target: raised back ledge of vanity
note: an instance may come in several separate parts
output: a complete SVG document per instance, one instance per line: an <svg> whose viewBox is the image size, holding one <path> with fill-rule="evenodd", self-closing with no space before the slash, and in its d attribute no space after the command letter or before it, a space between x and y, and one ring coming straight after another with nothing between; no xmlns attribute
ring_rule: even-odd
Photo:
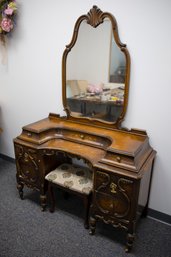
<svg viewBox="0 0 171 257"><path fill-rule="evenodd" d="M82 130L78 128L79 129L68 128L65 126L61 127L56 124L56 128L48 128L45 130L39 133L33 132L23 129L22 133L18 138L25 141L40 145L50 140L57 139L55 140L62 139L74 142L85 145L88 145L106 150L112 143L112 138L111 140L108 136L104 136L96 133L89 133Z"/></svg>
<svg viewBox="0 0 171 257"><path fill-rule="evenodd" d="M55 137L63 136L57 133L57 130L72 130L78 137L78 133L81 133L80 136L88 135L88 137L94 137L94 140L88 140L84 140L86 137L81 140L82 144L85 141L88 143L91 141L91 146L93 142L93 147L99 147L111 151L120 151L135 156L141 149L142 145L148 143L148 136L130 132L122 130L112 129L107 129L102 127L90 126L86 124L76 123L61 117L57 117L53 118L47 117L47 118L23 127L23 132L18 138L22 140L34 143L39 145ZM48 134L50 130L51 134ZM54 134L51 132L54 131Z"/></svg>

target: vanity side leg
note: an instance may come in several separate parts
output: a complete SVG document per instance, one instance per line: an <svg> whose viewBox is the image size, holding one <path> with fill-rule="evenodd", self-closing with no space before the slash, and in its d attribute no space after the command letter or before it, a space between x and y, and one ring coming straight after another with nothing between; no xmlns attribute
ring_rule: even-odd
<svg viewBox="0 0 171 257"><path fill-rule="evenodd" d="M125 252L128 253L132 250L133 244L135 237L135 231L136 221L132 221L130 224L129 229L128 227L127 238L125 249Z"/></svg>
<svg viewBox="0 0 171 257"><path fill-rule="evenodd" d="M95 234L96 224L96 219L95 218L91 216L90 218L90 222L89 226L90 224L90 229L89 233L90 235L94 235Z"/></svg>
<svg viewBox="0 0 171 257"><path fill-rule="evenodd" d="M89 222L89 229L90 227L89 233L90 235L94 235L95 234L96 226L96 219L94 215L94 206L93 202L92 202L92 204L90 206ZM95 197L93 193L92 194L92 201L95 201L94 200L94 196Z"/></svg>
<svg viewBox="0 0 171 257"><path fill-rule="evenodd" d="M23 190L24 184L23 184L18 181L17 183L17 187L19 194L19 195L22 201L23 199Z"/></svg>
<svg viewBox="0 0 171 257"><path fill-rule="evenodd" d="M149 200L151 188L152 179L153 175L153 171L155 158L154 158L151 165L151 172L149 185L148 192L147 202L142 212L141 217L143 218L147 217L148 211Z"/></svg>
<svg viewBox="0 0 171 257"><path fill-rule="evenodd" d="M126 253L130 252L132 250L133 244L135 237L135 233L137 221L137 215L138 205L138 201L140 186L140 179L134 181L133 186L134 187L132 193L133 191L134 198L132 199L132 203L130 211L130 222L128 226L127 235L125 250Z"/></svg>
<svg viewBox="0 0 171 257"><path fill-rule="evenodd" d="M130 252L132 249L133 243L135 238L135 234L134 233L130 233L128 232L127 236L127 240L125 250L126 253Z"/></svg>

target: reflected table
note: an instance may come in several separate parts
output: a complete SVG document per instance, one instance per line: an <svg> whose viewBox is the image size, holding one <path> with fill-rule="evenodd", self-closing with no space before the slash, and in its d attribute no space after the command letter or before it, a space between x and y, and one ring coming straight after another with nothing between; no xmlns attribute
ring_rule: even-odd
<svg viewBox="0 0 171 257"><path fill-rule="evenodd" d="M78 113L81 115L79 116L89 117L93 117L98 119L102 119L108 121L115 121L119 117L122 112L123 108L123 102L118 102L109 100L107 101L103 101L99 98L95 97L70 97L72 98L67 98L67 102L69 107L72 112Z"/></svg>

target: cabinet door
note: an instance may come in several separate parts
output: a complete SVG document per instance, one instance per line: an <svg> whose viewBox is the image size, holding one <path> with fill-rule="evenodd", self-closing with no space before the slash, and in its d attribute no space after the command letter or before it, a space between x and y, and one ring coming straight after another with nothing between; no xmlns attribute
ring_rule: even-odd
<svg viewBox="0 0 171 257"><path fill-rule="evenodd" d="M113 173L109 173L100 171L97 171L95 175L95 204L99 211L104 214L109 215L111 216L109 217L121 218L119 219L125 218L130 216L131 205L133 204L133 199L134 181L130 179L117 175Z"/></svg>
<svg viewBox="0 0 171 257"><path fill-rule="evenodd" d="M16 164L17 166L17 180L22 182L25 184L26 184L31 187L39 189L39 183L40 185L39 176L40 176L39 171L39 162L37 158L37 151L33 149L25 147L19 145L15 145Z"/></svg>

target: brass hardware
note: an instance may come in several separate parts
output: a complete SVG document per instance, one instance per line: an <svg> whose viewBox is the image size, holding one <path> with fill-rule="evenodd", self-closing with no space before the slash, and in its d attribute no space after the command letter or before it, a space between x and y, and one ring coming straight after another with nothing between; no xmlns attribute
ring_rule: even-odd
<svg viewBox="0 0 171 257"><path fill-rule="evenodd" d="M24 154L25 159L26 158L28 158L28 153L26 151Z"/></svg>
<svg viewBox="0 0 171 257"><path fill-rule="evenodd" d="M80 136L81 139L84 139L85 137L82 133Z"/></svg>
<svg viewBox="0 0 171 257"><path fill-rule="evenodd" d="M113 204L111 202L110 207L112 210L113 208Z"/></svg>
<svg viewBox="0 0 171 257"><path fill-rule="evenodd" d="M116 184L112 182L110 185L110 187L111 191L110 189L111 193L117 193L116 188L117 190L117 185Z"/></svg>
<svg viewBox="0 0 171 257"><path fill-rule="evenodd" d="M29 161L29 157L28 153L25 153L24 156L24 161L27 162Z"/></svg>
<svg viewBox="0 0 171 257"><path fill-rule="evenodd" d="M121 157L117 156L119 157L116 157L117 162L119 162L120 164L121 160Z"/></svg>

